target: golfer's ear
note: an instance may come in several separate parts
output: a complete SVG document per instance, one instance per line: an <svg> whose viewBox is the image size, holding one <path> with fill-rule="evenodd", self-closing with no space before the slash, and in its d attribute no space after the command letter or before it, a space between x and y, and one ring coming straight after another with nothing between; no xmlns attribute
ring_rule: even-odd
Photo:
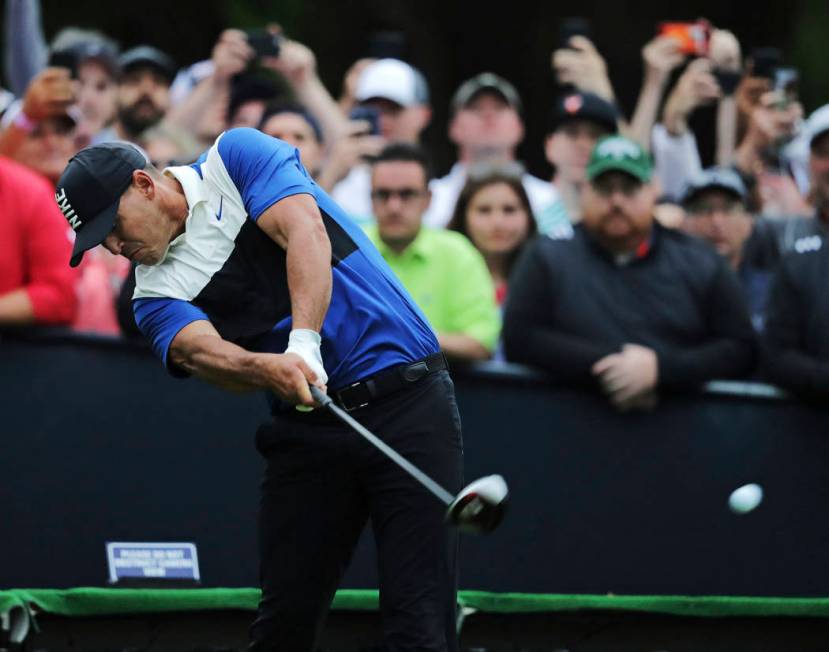
<svg viewBox="0 0 829 652"><path fill-rule="evenodd" d="M141 194L146 196L151 199L154 195L155 189L155 183L152 177L145 170L137 169L132 172L132 186L136 188Z"/></svg>

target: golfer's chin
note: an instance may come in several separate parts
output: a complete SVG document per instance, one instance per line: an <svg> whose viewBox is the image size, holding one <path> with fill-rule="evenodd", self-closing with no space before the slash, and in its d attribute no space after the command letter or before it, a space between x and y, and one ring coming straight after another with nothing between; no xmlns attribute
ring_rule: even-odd
<svg viewBox="0 0 829 652"><path fill-rule="evenodd" d="M160 264L166 256L166 250L160 253L154 250L142 249L130 260L136 264L148 266L154 266Z"/></svg>

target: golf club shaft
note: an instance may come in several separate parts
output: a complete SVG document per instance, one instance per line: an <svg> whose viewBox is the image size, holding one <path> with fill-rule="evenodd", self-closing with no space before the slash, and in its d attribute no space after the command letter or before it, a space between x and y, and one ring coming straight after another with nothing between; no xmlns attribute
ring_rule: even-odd
<svg viewBox="0 0 829 652"><path fill-rule="evenodd" d="M310 386L313 399L337 417L379 450L432 493L448 507L456 498L427 475L354 419L344 410L335 404L331 398L316 387Z"/></svg>

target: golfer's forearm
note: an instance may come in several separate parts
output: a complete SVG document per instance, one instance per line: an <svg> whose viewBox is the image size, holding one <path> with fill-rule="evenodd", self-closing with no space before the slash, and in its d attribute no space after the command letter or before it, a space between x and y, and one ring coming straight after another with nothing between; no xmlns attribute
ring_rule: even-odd
<svg viewBox="0 0 829 652"><path fill-rule="evenodd" d="M252 353L215 335L198 335L193 337L177 337L174 341L169 354L171 361L177 366L194 376L228 390L235 391L251 391L268 387L268 383L263 372L261 361L262 354Z"/></svg>
<svg viewBox="0 0 829 652"><path fill-rule="evenodd" d="M321 328L330 302L332 289L331 254L331 245L321 219L314 223L292 232L287 247L287 265L288 283L292 308L292 325L294 329L308 329L319 332Z"/></svg>

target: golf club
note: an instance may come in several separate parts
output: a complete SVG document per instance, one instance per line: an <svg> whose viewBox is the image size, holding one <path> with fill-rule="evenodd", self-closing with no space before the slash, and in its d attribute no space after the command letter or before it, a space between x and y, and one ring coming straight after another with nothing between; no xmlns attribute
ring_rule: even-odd
<svg viewBox="0 0 829 652"><path fill-rule="evenodd" d="M334 403L333 399L314 386L310 386L311 393L315 401L342 421L369 442L439 499L447 507L446 520L460 530L468 533L483 534L489 533L497 527L503 518L507 506L508 488L503 476L492 475L481 478L469 484L454 496L413 464L407 460Z"/></svg>

